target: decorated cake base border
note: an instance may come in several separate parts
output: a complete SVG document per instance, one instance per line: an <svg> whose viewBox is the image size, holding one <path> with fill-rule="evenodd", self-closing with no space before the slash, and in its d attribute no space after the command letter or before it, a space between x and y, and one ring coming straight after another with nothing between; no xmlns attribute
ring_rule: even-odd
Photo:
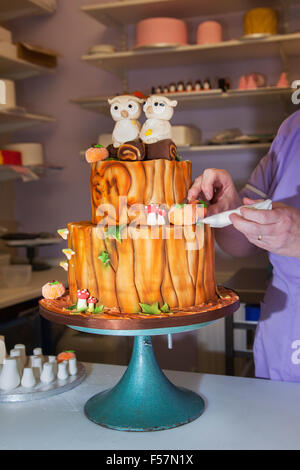
<svg viewBox="0 0 300 470"><path fill-rule="evenodd" d="M235 292L222 286L218 286L218 292L219 298L215 301L192 307L178 308L173 308L171 312L165 313L158 315L151 315L143 313L121 313L116 309L108 309L104 308L102 312L97 314L83 312L74 314L71 310L68 310L72 303L68 294L57 300L40 299L40 314L46 319L57 323L96 329L117 330L141 330L149 328L164 328L189 325L213 321L233 313L239 307L239 297Z"/></svg>

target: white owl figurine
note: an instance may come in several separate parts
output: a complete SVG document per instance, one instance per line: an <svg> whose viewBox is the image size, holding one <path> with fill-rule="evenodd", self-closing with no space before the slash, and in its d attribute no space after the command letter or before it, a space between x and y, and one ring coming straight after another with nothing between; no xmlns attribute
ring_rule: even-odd
<svg viewBox="0 0 300 470"><path fill-rule="evenodd" d="M174 112L174 108L177 104L177 100L171 100L164 96L150 95L143 107L147 119L143 125L140 134L141 140L146 144L151 144L166 139L172 139L172 129L169 121L172 117Z"/></svg>
<svg viewBox="0 0 300 470"><path fill-rule="evenodd" d="M116 123L112 135L113 147L118 148L122 144L129 141L136 140L139 136L141 125L138 119L140 117L142 110L142 104L144 100L133 95L119 95L121 96L116 96L108 100L110 107L110 112L113 119Z"/></svg>

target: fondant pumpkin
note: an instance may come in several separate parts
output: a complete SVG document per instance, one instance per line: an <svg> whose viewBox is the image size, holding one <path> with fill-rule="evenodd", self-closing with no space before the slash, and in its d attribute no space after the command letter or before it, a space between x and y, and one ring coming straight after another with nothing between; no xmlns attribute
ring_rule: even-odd
<svg viewBox="0 0 300 470"><path fill-rule="evenodd" d="M93 163L95 162L104 160L109 157L109 153L107 149L104 147L90 147L86 152L85 156L88 163Z"/></svg>
<svg viewBox="0 0 300 470"><path fill-rule="evenodd" d="M42 288L42 294L45 299L57 299L64 295L65 291L65 287L64 286L61 282L57 281L54 280L54 281L46 283Z"/></svg>
<svg viewBox="0 0 300 470"><path fill-rule="evenodd" d="M168 214L170 223L174 225L191 225L196 223L200 219L204 217L204 212L205 208L203 206L196 203L192 203L188 204L176 204L172 206Z"/></svg>
<svg viewBox="0 0 300 470"><path fill-rule="evenodd" d="M57 358L57 362L60 363L64 361L68 361L69 359L74 358L76 357L74 351L68 350L70 351L64 351L59 354L58 354Z"/></svg>

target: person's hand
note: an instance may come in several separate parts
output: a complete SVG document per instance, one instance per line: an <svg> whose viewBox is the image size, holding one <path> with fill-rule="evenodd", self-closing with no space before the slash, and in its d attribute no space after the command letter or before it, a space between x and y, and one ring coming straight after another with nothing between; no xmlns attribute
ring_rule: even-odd
<svg viewBox="0 0 300 470"><path fill-rule="evenodd" d="M235 208L241 205L241 201L231 177L227 171L213 168L204 170L203 174L196 178L188 193L188 200L191 201L199 198L205 201L210 201L210 204L208 208L208 215L210 215Z"/></svg>
<svg viewBox="0 0 300 470"><path fill-rule="evenodd" d="M272 204L272 210L259 210L245 207L241 208L241 216L233 213L230 217L234 227L239 231L245 235L249 242L264 250L284 256L288 256L300 258L300 211L284 204L276 202ZM243 204L247 205L260 201L243 198Z"/></svg>

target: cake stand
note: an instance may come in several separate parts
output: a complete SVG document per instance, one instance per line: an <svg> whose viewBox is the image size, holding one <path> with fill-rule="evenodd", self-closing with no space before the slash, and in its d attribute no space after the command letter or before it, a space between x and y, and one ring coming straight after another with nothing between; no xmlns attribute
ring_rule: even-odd
<svg viewBox="0 0 300 470"><path fill-rule="evenodd" d="M203 398L192 391L173 385L162 371L156 360L152 345L152 335L169 335L169 341L172 334L187 332L199 329L235 312L239 306L239 300L237 295L228 289L222 288L223 294L226 290L227 298L209 306L198 308L178 310L174 316L160 316L156 318L149 315L133 315L127 319L125 314L98 315L86 316L64 314L54 305L44 300L40 300L40 312L42 316L51 321L63 324L82 332L103 335L134 336L134 344L130 362L122 378L113 388L100 392L88 400L85 406L85 413L88 418L97 424L110 428L122 431L153 431L173 428L188 423L199 417L204 410L205 404Z"/></svg>

